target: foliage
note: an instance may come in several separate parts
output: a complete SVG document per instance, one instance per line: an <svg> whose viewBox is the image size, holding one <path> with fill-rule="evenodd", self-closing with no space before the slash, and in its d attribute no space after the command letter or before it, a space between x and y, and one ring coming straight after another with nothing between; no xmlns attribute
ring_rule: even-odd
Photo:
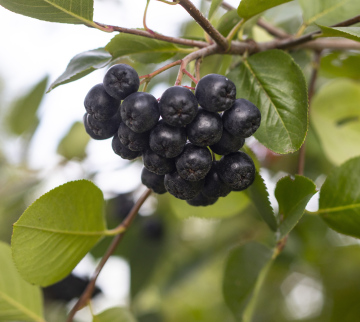
<svg viewBox="0 0 360 322"><path fill-rule="evenodd" d="M43 312L54 310L52 304L42 304L39 287L54 284L67 276L87 253L104 258L97 268L98 273L112 254L126 258L131 270L130 307L113 307L100 313L91 310L93 321L207 321L289 321L304 317L312 321L357 321L360 311L354 300L360 296L360 261L358 241L360 237L360 127L359 90L360 38L359 17L360 3L356 0L291 1L287 0L241 0L237 9L220 0L202 1L201 14L189 0L163 3L183 7L193 19L181 25L181 37L169 37L148 29L146 23L147 0L143 26L133 29L93 22L93 0L50 1L0 0L0 6L21 15L56 23L83 24L100 32L120 32L101 47L77 54L69 63L64 72L48 87L48 92L76 81L97 70L106 68L120 61L131 64L139 73L143 91L151 91L157 84L182 85L189 73L197 79L206 74L217 73L225 75L235 83L238 97L247 99L259 107L262 115L261 125L253 140L247 140L244 150L254 157L257 171L254 184L245 192L234 192L207 208L195 208L169 195L156 196L157 204L151 216L135 216L149 195L147 190L135 203L133 198L137 191L130 192L130 208L125 199L104 200L102 191L89 180L93 178L93 170L84 169L83 180L71 181L44 194L25 209L42 179L40 173L31 169L26 161L27 150L39 123L38 110L49 82L47 76L0 113L6 125L0 128L2 136L19 142L24 147L20 164L14 164L0 147L0 240L0 273L0 320L44 321ZM63 171L71 162L86 163L88 139L81 123L75 122L58 145L59 166ZM68 316L71 322L77 310L88 304L97 273ZM303 296L300 307L296 291L302 288L309 292L310 305ZM308 211L309 202L319 192L318 211ZM189 87L196 86L192 77ZM13 228L10 253L11 223Z"/></svg>

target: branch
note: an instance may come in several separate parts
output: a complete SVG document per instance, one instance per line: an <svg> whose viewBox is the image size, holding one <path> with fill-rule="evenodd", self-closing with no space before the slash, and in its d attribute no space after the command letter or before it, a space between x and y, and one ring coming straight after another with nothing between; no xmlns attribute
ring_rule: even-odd
<svg viewBox="0 0 360 322"><path fill-rule="evenodd" d="M151 33L147 31L138 29L123 28L123 27L108 25L103 24L99 23L95 23L104 28L107 28L109 32L116 31L131 34L144 37L151 38L164 41L187 46L193 47L197 47L202 48L208 46L208 42L199 41L188 39L181 38L171 37L156 33Z"/></svg>
<svg viewBox="0 0 360 322"><path fill-rule="evenodd" d="M115 230L123 230L123 232L117 235L113 240L107 251L101 260L96 269L89 283L81 296L75 305L70 312L66 322L72 322L76 312L86 305L90 298L94 290L95 285L97 278L105 264L109 258L113 253L125 234L126 230L131 224L143 203L144 203L151 193L151 189L147 189L143 194L138 200L124 220Z"/></svg>
<svg viewBox="0 0 360 322"><path fill-rule="evenodd" d="M193 4L190 0L180 0L179 3L193 18L202 28L218 45L223 51L227 50L229 46L229 44L227 40L210 22Z"/></svg>
<svg viewBox="0 0 360 322"><path fill-rule="evenodd" d="M315 54L313 62L313 66L310 80L309 84L308 95L308 114L310 118L310 109L312 100L315 90L315 85L318 74L322 51L316 51ZM303 144L301 147L299 152L298 165L298 172L299 176L304 174L305 161L306 141L305 140Z"/></svg>
<svg viewBox="0 0 360 322"><path fill-rule="evenodd" d="M183 75L183 71L189 63L190 62L199 58L202 58L213 54L222 52L222 49L216 44L212 44L205 48L200 49L191 53L183 58L182 61L175 84L176 85L181 85L181 83Z"/></svg>
<svg viewBox="0 0 360 322"><path fill-rule="evenodd" d="M278 28L265 21L265 20L261 18L257 20L257 25L262 28L270 34L280 39L285 39L291 37L291 36L281 29Z"/></svg>

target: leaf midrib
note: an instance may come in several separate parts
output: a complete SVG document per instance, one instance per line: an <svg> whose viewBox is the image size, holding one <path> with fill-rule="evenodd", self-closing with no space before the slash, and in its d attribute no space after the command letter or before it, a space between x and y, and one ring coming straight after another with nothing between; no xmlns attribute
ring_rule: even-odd
<svg viewBox="0 0 360 322"><path fill-rule="evenodd" d="M327 9L323 11L318 13L318 14L314 16L304 23L307 25L309 25L311 24L321 17L325 15L334 10L345 3L349 1L350 0L344 0L336 4L332 7L326 8Z"/></svg>
<svg viewBox="0 0 360 322"><path fill-rule="evenodd" d="M62 7L58 5L57 5L52 2L48 0L42 0L45 2L62 11L67 14L84 22L88 23L90 22L92 26L94 21L86 19L70 11L66 10Z"/></svg>
<svg viewBox="0 0 360 322"><path fill-rule="evenodd" d="M327 213L338 212L344 210L360 208L360 203L356 203L358 204L353 204L341 206L336 207L328 208L319 209L316 213L320 214Z"/></svg>
<svg viewBox="0 0 360 322"><path fill-rule="evenodd" d="M292 142L290 134L287 128L286 127L284 122L279 113L277 108L275 104L271 98L266 91L262 83L255 73L252 69L250 65L247 60L243 60L245 65L253 76L269 100L272 106L279 118L287 134L289 140L293 149L295 148L294 143Z"/></svg>
<svg viewBox="0 0 360 322"><path fill-rule="evenodd" d="M19 310L21 312L30 317L36 321L41 322L45 322L42 318L42 317L31 311L24 306L17 302L17 301L10 297L0 290L0 297L1 297L8 303L12 306Z"/></svg>
<svg viewBox="0 0 360 322"><path fill-rule="evenodd" d="M87 232L81 231L68 231L53 229L48 228L44 228L33 226L24 225L14 224L14 227L18 227L32 229L47 232L62 234L68 235L72 235L91 236L102 236L106 234L106 231L91 231Z"/></svg>

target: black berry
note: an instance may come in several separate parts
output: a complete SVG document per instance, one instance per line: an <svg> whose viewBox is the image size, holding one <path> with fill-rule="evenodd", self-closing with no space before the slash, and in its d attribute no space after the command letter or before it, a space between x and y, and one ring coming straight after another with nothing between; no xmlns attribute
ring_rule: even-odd
<svg viewBox="0 0 360 322"><path fill-rule="evenodd" d="M173 172L175 169L175 159L172 159L166 158L157 154L150 149L147 149L143 154L143 158L144 166L150 171L156 174L160 175L164 175L168 173Z"/></svg>
<svg viewBox="0 0 360 322"><path fill-rule="evenodd" d="M198 109L198 103L193 93L189 89L179 86L175 86L167 89L163 94L160 99L159 104L160 114L165 122L171 125L180 127L184 126L188 124L193 120L197 113Z"/></svg>
<svg viewBox="0 0 360 322"><path fill-rule="evenodd" d="M204 187L203 185L202 193L206 196L210 198L213 198L224 197L228 195L231 192L232 188L222 181L218 173L219 161L214 161L212 166L205 178Z"/></svg>
<svg viewBox="0 0 360 322"><path fill-rule="evenodd" d="M134 68L126 64L118 64L111 67L107 72L104 77L103 81L104 87L107 93L118 100L123 100L129 95L138 91L140 84L139 76L138 75Z"/></svg>
<svg viewBox="0 0 360 322"><path fill-rule="evenodd" d="M151 130L150 135L150 139L149 144L151 149L156 153L164 157L169 158L173 158L179 155L182 151L186 143L186 132L185 128L174 127L166 123L162 120L160 120L155 127Z"/></svg>
<svg viewBox="0 0 360 322"><path fill-rule="evenodd" d="M119 113L117 113L111 118L107 120L101 121L97 119L91 114L85 113L83 117L83 120L86 132L94 139L98 140L102 140L107 139L113 136L117 132L121 121Z"/></svg>
<svg viewBox="0 0 360 322"><path fill-rule="evenodd" d="M222 117L223 121L224 128L230 133L235 136L247 138L254 134L259 127L261 122L261 114L258 108L254 104L249 101L245 99L237 99L232 107L227 111L225 111Z"/></svg>
<svg viewBox="0 0 360 322"><path fill-rule="evenodd" d="M87 112L88 113L98 120L106 120L111 118L118 110L120 106L120 101L110 96L105 90L102 83L97 85L93 86L87 94L84 101L84 105Z"/></svg>
<svg viewBox="0 0 360 322"><path fill-rule="evenodd" d="M223 129L222 135L219 141L216 143L210 146L211 150L217 154L220 155L225 155L234 152L238 151L244 144L246 140L242 137L236 137L230 134L227 130Z"/></svg>
<svg viewBox="0 0 360 322"><path fill-rule="evenodd" d="M144 167L141 174L141 180L144 185L155 192L155 193L160 194L166 193L167 190L165 189L164 182L164 175L158 175L152 172L151 172Z"/></svg>
<svg viewBox="0 0 360 322"><path fill-rule="evenodd" d="M188 181L180 177L177 171L165 175L164 183L167 191L171 194L177 198L184 200L188 200L194 198L201 191L203 184L203 180L197 181Z"/></svg>
<svg viewBox="0 0 360 322"><path fill-rule="evenodd" d="M120 126L118 130L118 135L121 143L123 144L129 149L133 151L143 151L148 147L149 141L149 136L150 132L139 133L133 132L130 128L126 126L124 122L121 122Z"/></svg>
<svg viewBox="0 0 360 322"><path fill-rule="evenodd" d="M185 145L183 152L176 159L175 165L178 172L181 177L186 180L193 181L198 181L204 178L209 171L211 167L212 163L212 157L210 152L207 148L203 147L196 146L190 143Z"/></svg>
<svg viewBox="0 0 360 322"><path fill-rule="evenodd" d="M214 204L218 199L217 197L213 198L214 197L209 197L200 192L199 194L192 199L188 200L186 200L187 203L192 206L208 206Z"/></svg>
<svg viewBox="0 0 360 322"><path fill-rule="evenodd" d="M220 140L223 130L223 126L221 118L219 114L210 112L200 108L195 118L186 128L189 141L194 144L200 146L208 146L214 144Z"/></svg>
<svg viewBox="0 0 360 322"><path fill-rule="evenodd" d="M139 151L133 151L129 149L123 144L121 143L117 134L115 134L112 141L112 146L114 153L115 153L120 156L124 159L131 160L135 159L140 156L141 156L141 152Z"/></svg>
<svg viewBox="0 0 360 322"><path fill-rule="evenodd" d="M224 76L216 74L209 74L201 78L196 87L195 92L196 99L197 99L200 106L205 109L212 112L218 112L227 110L231 107L236 97L236 88L234 83L230 80Z"/></svg>
<svg viewBox="0 0 360 322"><path fill-rule="evenodd" d="M218 173L221 179L232 188L232 190L240 191L245 189L249 187L253 182L255 178L255 166L252 159L245 153L240 151L223 156L219 162Z"/></svg>
<svg viewBox="0 0 360 322"><path fill-rule="evenodd" d="M160 115L157 101L155 97L150 94L143 92L136 92L127 97L122 103L120 108L121 114L122 119L129 128L135 132L142 133L151 130L156 124L158 120Z"/></svg>

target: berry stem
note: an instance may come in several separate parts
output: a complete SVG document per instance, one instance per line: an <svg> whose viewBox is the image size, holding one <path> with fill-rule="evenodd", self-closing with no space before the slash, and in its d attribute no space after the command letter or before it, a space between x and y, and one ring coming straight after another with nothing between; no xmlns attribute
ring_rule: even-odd
<svg viewBox="0 0 360 322"><path fill-rule="evenodd" d="M195 87L193 87L184 85L181 87L187 88L191 90L195 90Z"/></svg>
<svg viewBox="0 0 360 322"><path fill-rule="evenodd" d="M70 312L66 321L67 322L72 322L75 315L77 311L84 307L88 302L94 290L95 284L98 277L102 269L106 263L109 258L113 253L122 239L126 231L133 221L142 205L147 199L150 195L152 191L149 189L147 189L138 200L133 207L121 224L115 229L121 231L113 240L97 267L89 283L81 296Z"/></svg>
<svg viewBox="0 0 360 322"><path fill-rule="evenodd" d="M179 4L179 0L171 2L170 1L162 0L158 0L156 1L162 2L169 5L175 5Z"/></svg>
<svg viewBox="0 0 360 322"><path fill-rule="evenodd" d="M197 59L196 58L195 67L195 71L197 82L201 79L200 71L200 67L202 62L202 57L201 57Z"/></svg>
<svg viewBox="0 0 360 322"><path fill-rule="evenodd" d="M182 62L182 60L177 60L162 67L149 74L143 75L138 78L143 79L140 83L141 84L145 83L146 81L150 81L153 77L174 66L180 65Z"/></svg>
<svg viewBox="0 0 360 322"><path fill-rule="evenodd" d="M185 74L196 84L198 83L198 80L189 72L185 69L184 69L181 71Z"/></svg>
<svg viewBox="0 0 360 322"><path fill-rule="evenodd" d="M147 1L144 12L143 19L143 25L145 30L152 34L155 34L155 32L151 30L151 29L147 27L146 20L147 13L150 1L151 0L147 0Z"/></svg>
<svg viewBox="0 0 360 322"><path fill-rule="evenodd" d="M241 19L232 29L229 33L227 37L225 38L228 40L229 44L238 32L240 29L244 24L247 20L243 19ZM230 49L230 46L229 47Z"/></svg>

